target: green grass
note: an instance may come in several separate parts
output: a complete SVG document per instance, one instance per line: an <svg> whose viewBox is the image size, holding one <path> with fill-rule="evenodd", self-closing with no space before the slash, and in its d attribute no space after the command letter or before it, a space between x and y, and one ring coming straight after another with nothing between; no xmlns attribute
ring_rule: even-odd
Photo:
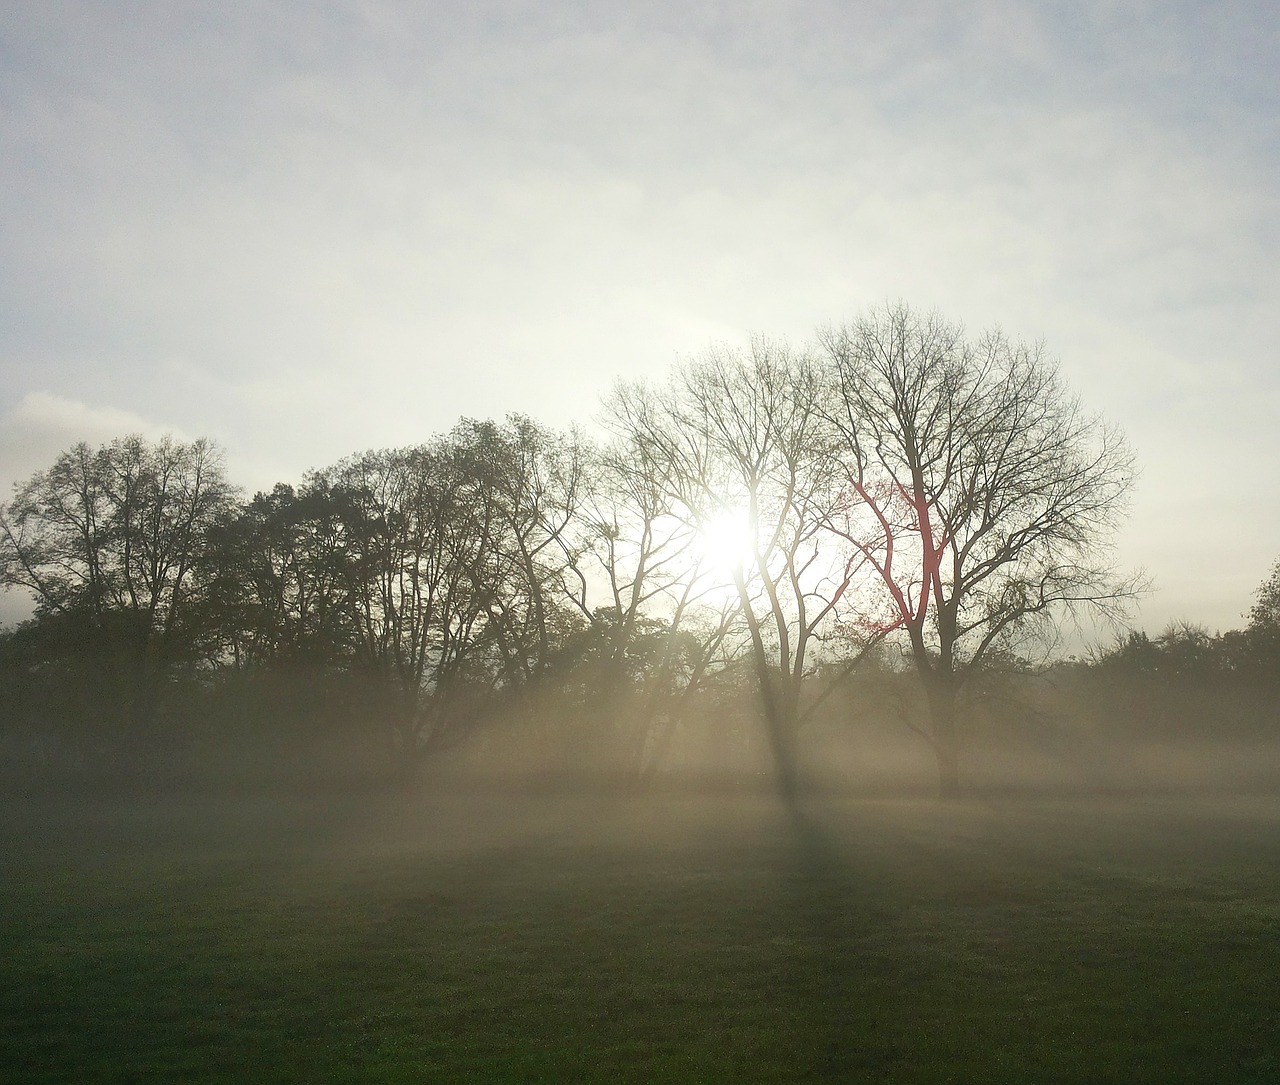
<svg viewBox="0 0 1280 1085"><path fill-rule="evenodd" d="M1280 803L1269 801L821 802L800 826L767 801L739 799L441 796L411 799L14 807L0 833L0 1077L17 1082L534 1082L539 1081L1280 1082Z"/></svg>

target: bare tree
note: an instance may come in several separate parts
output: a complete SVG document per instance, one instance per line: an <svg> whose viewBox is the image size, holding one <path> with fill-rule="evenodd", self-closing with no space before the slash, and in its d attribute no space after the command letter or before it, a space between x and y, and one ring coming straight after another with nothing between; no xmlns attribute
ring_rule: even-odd
<svg viewBox="0 0 1280 1085"><path fill-rule="evenodd" d="M970 341L959 326L898 304L877 310L847 326L821 333L834 395L823 402L825 413L844 443L839 460L846 472L844 498L832 506L830 523L874 568L891 612L905 631L930 710L929 738L937 757L942 793L952 796L959 788L958 700L968 680L990 655L1063 610L1085 608L1106 614L1120 613L1142 588L1141 578L1119 575L1105 558L1134 477L1134 457L1119 431L1081 408L1041 346L1010 341L997 330Z"/></svg>
<svg viewBox="0 0 1280 1085"><path fill-rule="evenodd" d="M541 425L524 415L512 414L503 423L464 421L451 434L460 471L476 484L477 507L482 510L483 532L490 544L490 562L471 566L475 592L483 601L492 645L499 655L507 690L527 701L544 682L567 635L577 621L581 585L576 563L586 545L581 536L579 512L591 486L589 448L576 431L561 433Z"/></svg>
<svg viewBox="0 0 1280 1085"><path fill-rule="evenodd" d="M822 377L808 357L764 340L755 340L748 355L719 350L678 368L667 387L619 386L605 405L613 428L642 451L673 511L696 534L706 534L727 518L738 521L741 541L721 537L731 554L723 555L745 626L780 792L791 803L797 794L796 737L806 713L801 697L820 627L833 614L858 573L864 554L844 547L825 527L836 481L837 433L819 406L826 389Z"/></svg>
<svg viewBox="0 0 1280 1085"><path fill-rule="evenodd" d="M592 688L595 716L640 780L656 776L672 740L709 675L734 654L733 630L740 625L736 607L705 599L718 587L697 547L696 534L664 486L662 471L645 442L623 435L594 455L592 486L580 512L581 529L588 544L575 565L580 589L575 601L590 624L596 673ZM603 596L604 605L591 605Z"/></svg>

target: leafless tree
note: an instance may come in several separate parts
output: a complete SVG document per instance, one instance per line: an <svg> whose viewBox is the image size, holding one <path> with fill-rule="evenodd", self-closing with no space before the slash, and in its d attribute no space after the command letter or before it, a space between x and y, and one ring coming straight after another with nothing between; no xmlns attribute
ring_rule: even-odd
<svg viewBox="0 0 1280 1085"><path fill-rule="evenodd" d="M839 435L820 406L825 390L824 379L809 357L765 340L756 340L746 355L721 349L678 368L665 388L629 384L617 388L606 404L610 425L641 451L672 510L697 535L730 516L741 521L741 552L725 556L738 607L746 629L780 792L787 801L795 801L797 786L796 737L805 713L801 696L820 628L839 606L865 556L843 547L825 525L840 475L836 468Z"/></svg>
<svg viewBox="0 0 1280 1085"><path fill-rule="evenodd" d="M696 534L662 484L662 472L645 444L625 435L596 451L592 466L593 483L578 516L587 544L575 566L580 582L575 602L591 627L596 668L593 685L595 716L620 746L622 757L641 780L652 779L658 773L670 743L707 678L734 653L737 610L721 600L706 601L717 585L698 552Z"/></svg>
<svg viewBox="0 0 1280 1085"><path fill-rule="evenodd" d="M820 334L833 394L822 401L823 411L843 442L838 459L846 473L843 497L832 505L830 522L874 569L895 620L905 630L930 710L929 738L937 756L942 793L952 795L959 789L958 701L967 681L991 654L1064 610L1085 608L1106 614L1120 613L1143 587L1140 577L1120 575L1105 559L1134 478L1134 456L1119 431L1081 408L1041 345L1012 342L997 330L971 340L959 326L898 304Z"/></svg>

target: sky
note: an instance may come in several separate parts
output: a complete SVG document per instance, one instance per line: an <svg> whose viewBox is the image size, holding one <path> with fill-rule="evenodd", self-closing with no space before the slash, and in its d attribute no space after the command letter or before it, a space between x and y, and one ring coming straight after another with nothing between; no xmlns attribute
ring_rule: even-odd
<svg viewBox="0 0 1280 1085"><path fill-rule="evenodd" d="M799 343L889 300L1045 344L1082 401L1127 433L1143 469L1115 557L1150 574L1155 587L1134 621L1154 633L1175 619L1235 629L1280 550L1280 9L1272 1L868 2L392 2L388 0L243 0L237 3L0 1L0 499L76 441L100 443L131 432L212 438L225 448L231 477L251 492L362 450L418 443L467 418L524 412L552 426L591 425L616 380L661 379L675 362L758 333Z"/></svg>

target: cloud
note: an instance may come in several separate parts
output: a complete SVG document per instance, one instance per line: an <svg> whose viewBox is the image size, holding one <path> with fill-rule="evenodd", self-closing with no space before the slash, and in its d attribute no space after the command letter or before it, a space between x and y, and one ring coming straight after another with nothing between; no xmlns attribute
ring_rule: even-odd
<svg viewBox="0 0 1280 1085"><path fill-rule="evenodd" d="M133 412L110 406L95 406L45 391L33 391L25 394L10 411L0 417L0 464L6 477L0 479L6 493L13 484L23 482L34 473L48 467L61 452L82 441L93 446L133 433L153 439L169 434L180 440L190 439L174 428L158 425Z"/></svg>
<svg viewBox="0 0 1280 1085"><path fill-rule="evenodd" d="M65 435L78 433L80 440L93 441L101 438L136 432L146 435L158 435L160 431L135 413L110 406L94 406L57 396L45 391L26 393L5 422L30 433Z"/></svg>
<svg viewBox="0 0 1280 1085"><path fill-rule="evenodd" d="M1196 569L1218 582L1180 512L1197 521L1187 490L1229 495L1228 516L1238 552L1280 548L1275 520L1258 512L1249 486L1272 486L1280 439L1267 416L1279 396L1272 354L1280 332L1280 288L1273 273L1280 217L1272 56L1279 22L1263 3L1122 6L1103 0L1060 8L1008 0L906 6L886 1L615 6L580 2L281 3L200 9L143 1L128 21L91 2L25 6L9 24L0 76L0 159L0 248L0 385L13 396L0 423L0 474L23 479L72 441L168 428L219 440L246 486L266 486L364 447L412 443L469 416L524 410L555 424L588 417L615 377L658 376L674 358L757 331L796 339L888 296L1047 342L1084 398L1132 433L1147 468L1127 552L1168 584ZM1246 603L1248 570L1221 611L1228 622Z"/></svg>
<svg viewBox="0 0 1280 1085"><path fill-rule="evenodd" d="M189 439L171 427L160 426L130 411L110 406L96 406L41 390L26 392L0 420L0 501L7 501L12 490L36 473L50 466L60 453L81 441L93 446L133 433L156 439L168 433L181 440ZM32 612L32 601L22 592L0 591L0 626L24 621Z"/></svg>

